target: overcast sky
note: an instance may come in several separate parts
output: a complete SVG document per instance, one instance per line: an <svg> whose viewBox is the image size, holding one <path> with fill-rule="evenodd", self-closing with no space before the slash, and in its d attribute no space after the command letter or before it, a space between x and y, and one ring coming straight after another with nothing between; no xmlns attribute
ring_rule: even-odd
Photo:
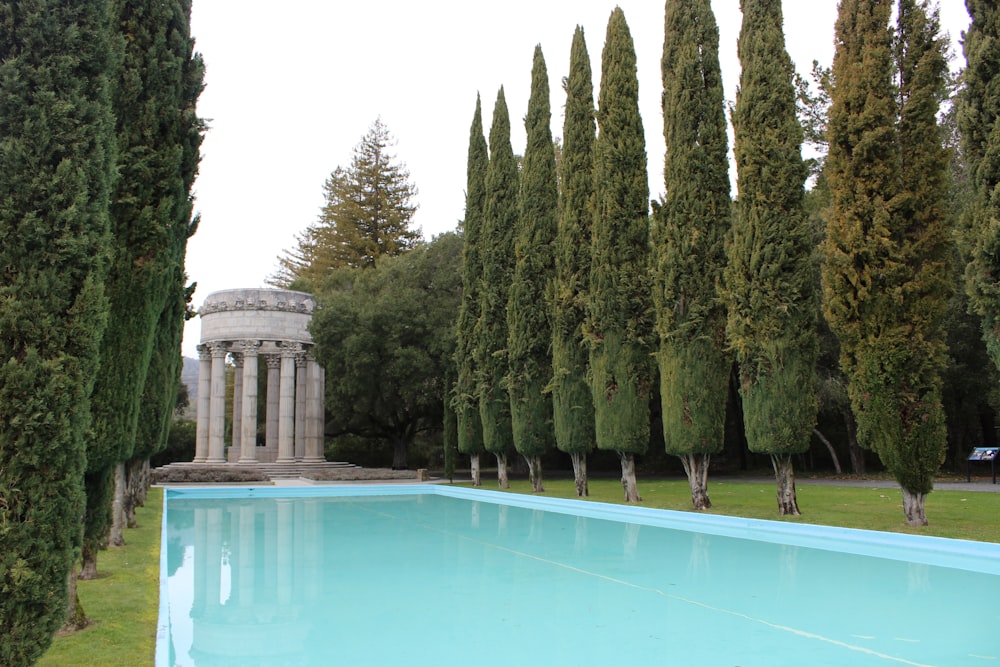
<svg viewBox="0 0 1000 667"><path fill-rule="evenodd" d="M597 95L606 26L615 2L591 0L507 0L501 3L435 0L368 0L364 2L285 0L278 12L272 0L194 0L191 31L206 64L206 88L199 100L199 114L209 122L194 204L202 217L198 232L188 243L187 272L199 284L192 303L199 308L208 294L217 290L263 286L276 267L276 256L295 244L294 236L315 221L323 201L322 183L338 165L348 166L352 150L378 116L396 138L395 154L407 167L419 191L415 221L427 238L454 229L463 215L468 141L477 92L481 94L487 134L498 89L503 85L511 118L513 151L522 153L525 142L523 118L526 111L534 46L541 44L549 73L554 136L562 136L564 94L559 82L568 74L570 45L576 25L584 26ZM640 107L646 133L651 198L664 191L660 64L663 36L664 2L621 0L637 51ZM784 3L787 48L799 71L808 72L814 58L826 66L832 63L837 0L795 0ZM720 29L720 56L727 99L734 99L739 73L736 45L741 19L738 0L711 0ZM957 41L970 22L962 0L942 0L941 21L952 37L955 68L963 58ZM186 327L183 352L193 357L200 334L200 319L195 317Z"/></svg>

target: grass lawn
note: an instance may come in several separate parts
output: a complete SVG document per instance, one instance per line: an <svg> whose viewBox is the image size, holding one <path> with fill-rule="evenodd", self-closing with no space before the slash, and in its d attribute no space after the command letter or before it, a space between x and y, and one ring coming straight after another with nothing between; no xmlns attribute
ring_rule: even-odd
<svg viewBox="0 0 1000 667"><path fill-rule="evenodd" d="M79 582L79 597L84 610L93 623L86 629L68 636L57 636L49 650L36 665L43 667L79 667L99 665L103 667L136 667L153 664L158 610L158 587L161 521L163 491L159 488L151 488L145 506L137 510L137 528L126 531L127 545L102 551L98 557L99 579Z"/></svg>
<svg viewBox="0 0 1000 667"><path fill-rule="evenodd" d="M104 575L95 581L80 582L80 599L94 625L72 636L58 637L38 665L42 667L88 667L93 665L133 667L153 664L158 606L159 545L163 489L153 488L144 507L137 512L139 527L126 532L127 546L100 552L99 569ZM811 485L800 481L796 490L802 517L777 518L774 484L709 478L709 492L713 505L711 512L726 515L909 533L993 542L1000 542L1000 493L953 491L935 491L928 496L926 510L930 526L918 528L907 527L903 518L901 492L889 481L884 489ZM639 490L645 507L687 511L690 507L690 491L686 480L639 479ZM592 479L590 483L590 501L622 503L623 493L618 479ZM573 479L553 479L545 481L546 497L576 498ZM512 480L510 492L531 494L530 484L525 480ZM497 484L484 473L484 489L495 489Z"/></svg>

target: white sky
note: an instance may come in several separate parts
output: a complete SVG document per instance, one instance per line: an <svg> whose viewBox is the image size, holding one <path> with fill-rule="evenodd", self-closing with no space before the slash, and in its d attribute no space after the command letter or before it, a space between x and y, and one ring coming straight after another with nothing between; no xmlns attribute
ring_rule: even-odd
<svg viewBox="0 0 1000 667"><path fill-rule="evenodd" d="M485 131L488 135L497 90L503 85L511 118L513 151L523 153L533 48L541 43L549 74L554 137L562 135L564 95L560 82L568 74L570 45L576 24L583 25L593 70L596 99L605 31L615 0L507 0L501 3L449 0L285 0L278 11L273 0L194 0L191 31L206 64L206 88L199 100L199 114L210 121L195 193L202 224L188 243L187 273L198 285L192 304L199 308L208 294L222 289L262 287L276 268L276 256L294 245L294 235L316 220L323 201L322 184L337 165L348 166L353 148L379 115L398 142L394 149L419 190L416 222L427 238L454 229L463 216L468 142L477 91L482 95ZM663 39L664 1L619 0L634 39L638 62L640 109L645 127L652 199L664 192L660 62ZM798 69L808 74L813 59L831 65L837 0L794 0L783 2L787 48ZM741 19L738 0L711 0L720 29L720 56L727 99L734 99L739 73L736 45ZM940 0L942 24L952 37L955 68L962 58L957 39L970 22L962 0ZM194 358L200 334L199 317L186 324L183 353Z"/></svg>

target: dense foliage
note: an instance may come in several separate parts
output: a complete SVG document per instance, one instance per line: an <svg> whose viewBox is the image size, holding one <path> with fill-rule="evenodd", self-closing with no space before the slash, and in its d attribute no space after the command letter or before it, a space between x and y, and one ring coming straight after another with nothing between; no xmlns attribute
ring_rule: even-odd
<svg viewBox="0 0 1000 667"><path fill-rule="evenodd" d="M650 436L649 411L655 372L651 358L653 347L653 318L649 272L650 258L646 156L643 126L638 107L638 86L634 45L623 11L617 7L610 16L602 59L602 71L597 118L599 129L595 150L595 184L592 257L587 327L590 344L590 381L595 410L596 443L599 448L620 452L626 499L638 501L634 475L634 455L647 450Z"/></svg>
<svg viewBox="0 0 1000 667"><path fill-rule="evenodd" d="M115 62L106 1L82 2L42 1L4 4L0 9L0 271L0 479L0 664L10 667L32 664L50 643L53 634L66 618L67 578L80 545L84 506L83 483L91 396L101 337L106 324L108 304L104 289L109 242L108 202L114 163L114 128L108 87Z"/></svg>
<svg viewBox="0 0 1000 667"><path fill-rule="evenodd" d="M571 454L578 495L587 496L586 456L595 446L593 401L587 379L588 352L585 344L584 327L591 258L591 244L594 146L596 134L591 64L582 27L577 26L571 46L570 72L565 84L567 99L565 107L562 154L560 163L561 201L554 255L554 274L552 294L552 377L553 417L555 442L559 450Z"/></svg>
<svg viewBox="0 0 1000 667"><path fill-rule="evenodd" d="M550 350L552 330L548 296L554 272L554 244L558 221L558 199L555 154L551 131L548 74L541 48L536 46L533 59L531 93L525 118L527 140L520 183L519 214L514 237L515 264L507 311L508 337L508 390L510 394L513 442L516 449L527 461L534 490L542 492L541 457L553 442L551 395L546 390L552 375Z"/></svg>
<svg viewBox="0 0 1000 667"><path fill-rule="evenodd" d="M770 454L778 484L779 514L798 514L791 455L808 450L817 410L813 376L817 353L817 303L812 258L813 241L803 203L807 167L801 156L803 132L797 120L793 65L785 50L780 4L762 0L742 0L743 22L738 47L742 71L733 117L739 198L725 273L728 341L736 354L746 436L750 451Z"/></svg>
<svg viewBox="0 0 1000 667"><path fill-rule="evenodd" d="M730 190L724 96L718 54L718 29L708 0L671 0L666 3L665 34L662 62L664 134L667 148L664 172L666 195L656 211L652 236L655 264L653 293L659 337L658 358L665 451L680 457L691 484L693 505L700 510L711 506L705 482L711 455L723 449L730 362L725 349L725 312L717 290L725 263L724 238L730 224Z"/></svg>

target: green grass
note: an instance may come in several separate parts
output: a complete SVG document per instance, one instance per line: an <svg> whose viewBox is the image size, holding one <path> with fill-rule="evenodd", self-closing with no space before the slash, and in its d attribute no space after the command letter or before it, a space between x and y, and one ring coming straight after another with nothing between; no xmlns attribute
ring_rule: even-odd
<svg viewBox="0 0 1000 667"><path fill-rule="evenodd" d="M94 581L80 582L80 601L95 624L71 636L58 637L38 665L42 667L79 667L95 665L132 667L153 664L158 606L159 545L162 489L154 488L137 515L139 527L126 532L127 546L101 552L98 566L104 576ZM797 495L802 517L776 517L775 484L709 479L709 491L713 504L712 513L799 523L819 524L994 542L1000 542L1000 493L952 491L934 491L927 499L926 509L930 526L917 528L904 525L901 492L889 481L884 489L797 484ZM684 511L690 510L690 494L686 480L640 479L641 506ZM623 493L618 479L591 479L589 500L622 504ZM545 480L545 497L576 498L572 479ZM510 492L531 494L530 484L525 480L512 480ZM496 488L487 480L484 489Z"/></svg>
<svg viewBox="0 0 1000 667"><path fill-rule="evenodd" d="M801 517L778 517L775 484L709 479L709 493L713 506L708 512L724 515L895 532L991 542L1000 542L1000 492L933 491L927 498L925 508L929 525L924 527L908 527L903 516L901 491L891 482L886 482L886 488L869 488L797 484L797 496ZM643 500L639 506L691 512L690 491L686 480L640 479L638 486ZM618 479L591 479L589 485L589 500L623 504L623 492ZM544 482L546 497L576 498L575 487L572 479L551 479ZM512 480L510 492L531 494L531 486L527 480ZM495 483L491 486L484 475L484 489L495 489Z"/></svg>
<svg viewBox="0 0 1000 667"><path fill-rule="evenodd" d="M137 510L137 527L126 532L127 546L112 548L100 552L98 559L99 579L79 582L79 597L84 610L93 623L86 629L67 636L57 636L50 648L38 663L39 667L80 667L93 665L131 667L153 664L154 660L158 607L158 586L161 520L163 491L158 487L149 490L145 506Z"/></svg>

